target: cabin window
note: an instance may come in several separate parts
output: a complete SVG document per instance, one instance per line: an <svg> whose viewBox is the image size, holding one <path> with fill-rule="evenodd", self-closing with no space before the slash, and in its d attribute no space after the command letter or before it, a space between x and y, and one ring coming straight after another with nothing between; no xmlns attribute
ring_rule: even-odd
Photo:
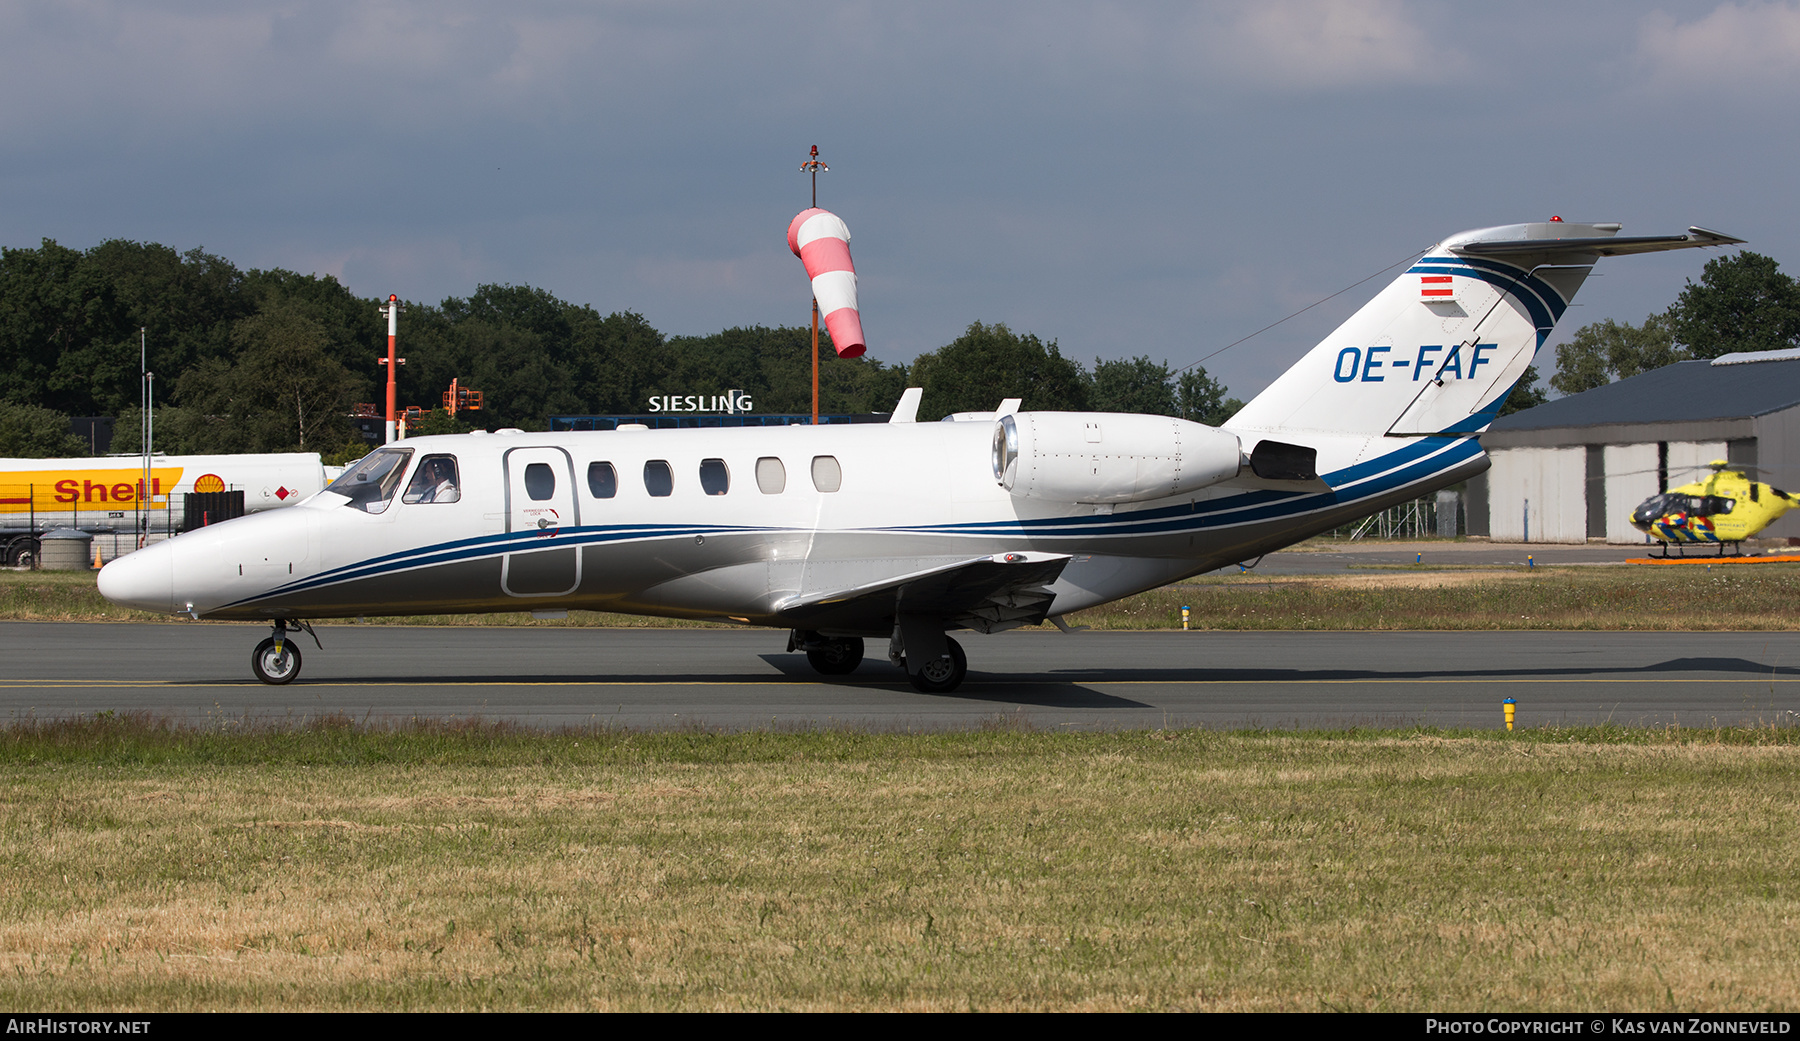
<svg viewBox="0 0 1800 1041"><path fill-rule="evenodd" d="M766 494L781 494L785 488L785 467L781 460L775 457L758 458L756 465L756 478L759 489Z"/></svg>
<svg viewBox="0 0 1800 1041"><path fill-rule="evenodd" d="M834 456L815 456L812 461L811 473L815 488L821 492L838 492L841 486L841 468Z"/></svg>
<svg viewBox="0 0 1800 1041"><path fill-rule="evenodd" d="M587 479L591 494L596 498L611 498L617 495L617 474L611 462L591 462L588 468Z"/></svg>
<svg viewBox="0 0 1800 1041"><path fill-rule="evenodd" d="M671 495L673 487L672 471L669 462L661 460L652 460L645 464L643 473L645 486L648 494L654 497L666 497Z"/></svg>
<svg viewBox="0 0 1800 1041"><path fill-rule="evenodd" d="M329 485L326 490L346 496L349 500L348 505L372 514L378 514L385 511L399 485L401 476L412 453L411 449L383 448L370 453Z"/></svg>
<svg viewBox="0 0 1800 1041"><path fill-rule="evenodd" d="M458 470L454 457L449 455L428 455L423 458L402 498L404 503L453 503L459 501Z"/></svg>
<svg viewBox="0 0 1800 1041"><path fill-rule="evenodd" d="M556 481L554 472L549 464L540 462L527 464L523 478L524 487L529 498L534 501L545 501L551 499L555 493Z"/></svg>
<svg viewBox="0 0 1800 1041"><path fill-rule="evenodd" d="M702 460L699 469L700 482L704 493L708 495L725 495L729 489L729 471L723 459L712 458Z"/></svg>

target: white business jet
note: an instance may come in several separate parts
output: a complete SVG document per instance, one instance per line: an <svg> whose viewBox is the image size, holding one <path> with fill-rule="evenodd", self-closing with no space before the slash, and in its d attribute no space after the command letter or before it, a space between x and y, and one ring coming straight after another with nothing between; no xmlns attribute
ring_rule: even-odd
<svg viewBox="0 0 1800 1041"><path fill-rule="evenodd" d="M828 676L857 669L868 637L887 637L889 657L922 692L954 691L967 673L964 652L947 630L997 632L1074 612L1260 555L1475 475L1489 465L1478 441L1599 257L1742 242L1698 227L1674 236L1618 237L1619 225L1555 221L1468 231L1434 247L1221 428L1152 415L1018 411L1016 401L940 423L913 423L920 392L909 389L888 424L538 434L513 431L413 438L378 449L301 505L198 529L110 562L98 577L101 594L123 606L202 618L271 620L274 633L253 651L253 673L266 683L289 683L302 662L290 631L328 617L586 609L717 621L792 630L787 643Z"/></svg>

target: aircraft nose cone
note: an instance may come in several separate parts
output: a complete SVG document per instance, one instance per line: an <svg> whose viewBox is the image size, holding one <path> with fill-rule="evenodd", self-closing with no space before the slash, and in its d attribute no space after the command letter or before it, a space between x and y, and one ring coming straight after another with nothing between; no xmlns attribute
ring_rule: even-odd
<svg viewBox="0 0 1800 1041"><path fill-rule="evenodd" d="M174 578L173 555L165 542L115 558L102 569L97 579L99 592L108 600L122 606L158 613L171 613L176 610L173 592Z"/></svg>

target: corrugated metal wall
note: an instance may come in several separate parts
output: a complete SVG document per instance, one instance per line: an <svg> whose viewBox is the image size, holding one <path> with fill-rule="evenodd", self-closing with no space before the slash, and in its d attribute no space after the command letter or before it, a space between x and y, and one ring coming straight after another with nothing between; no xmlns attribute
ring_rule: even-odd
<svg viewBox="0 0 1800 1041"><path fill-rule="evenodd" d="M1655 443L1625 445L1607 445L1604 449L1606 512L1606 539L1611 544L1641 544L1647 541L1646 536L1630 524L1630 514L1637 504L1658 492L1659 445Z"/></svg>
<svg viewBox="0 0 1800 1041"><path fill-rule="evenodd" d="M1630 524L1630 513L1643 500L1663 490L1705 478L1710 461L1727 458L1725 441L1605 445L1602 454L1604 474L1602 481L1590 481L1587 446L1560 448L1513 448L1493 450L1489 482L1489 533L1495 541L1526 541L1542 543L1580 543L1589 533L1589 488L1603 495L1604 529L1609 544L1639 544L1646 538Z"/></svg>
<svg viewBox="0 0 1800 1041"><path fill-rule="evenodd" d="M1588 510L1584 488L1586 481L1586 447L1566 448L1517 448L1494 451L1489 476L1490 536L1496 541L1562 543L1585 543Z"/></svg>

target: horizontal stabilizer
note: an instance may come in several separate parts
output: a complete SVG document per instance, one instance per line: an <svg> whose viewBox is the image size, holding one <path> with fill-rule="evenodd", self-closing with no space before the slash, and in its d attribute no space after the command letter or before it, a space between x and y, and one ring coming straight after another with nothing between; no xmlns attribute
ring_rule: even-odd
<svg viewBox="0 0 1800 1041"><path fill-rule="evenodd" d="M1690 227L1685 235L1620 237L1581 235L1549 238L1539 237L1491 239L1446 243L1449 249L1458 254L1497 256L1567 252L1607 256L1637 254L1687 248L1742 244L1744 240L1697 227ZM1575 224L1572 229L1588 227ZM1594 226L1603 229L1608 226Z"/></svg>
<svg viewBox="0 0 1800 1041"><path fill-rule="evenodd" d="M839 590L797 596L777 606L776 612L783 622L798 628L877 630L885 628L898 613L938 616L949 622L987 633L1043 621L1054 595L1046 588L1057 580L1071 556L1039 552L1015 552L973 558Z"/></svg>

